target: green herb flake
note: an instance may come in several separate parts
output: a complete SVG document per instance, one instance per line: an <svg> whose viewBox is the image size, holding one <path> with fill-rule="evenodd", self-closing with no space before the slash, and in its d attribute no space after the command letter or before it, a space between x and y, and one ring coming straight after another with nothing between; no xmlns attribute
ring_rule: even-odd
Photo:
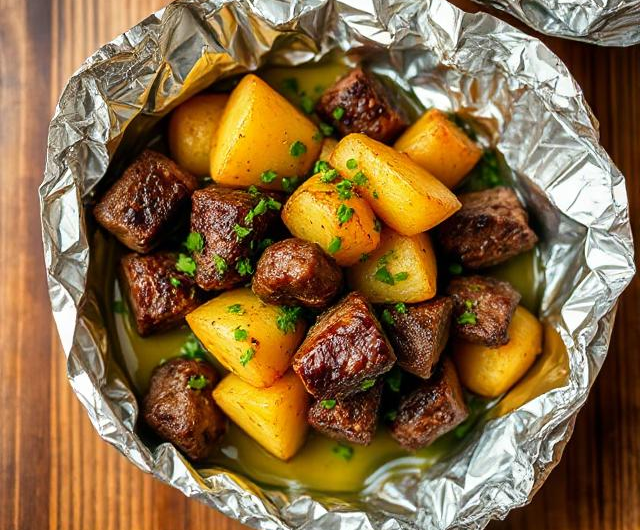
<svg viewBox="0 0 640 530"><path fill-rule="evenodd" d="M213 257L214 265L218 274L222 275L223 274L227 271L228 267L228 266L224 258L216 254Z"/></svg>
<svg viewBox="0 0 640 530"><path fill-rule="evenodd" d="M381 314L381 319L384 323L388 325L393 326L395 325L395 321L392 314L391 313L388 309L384 309Z"/></svg>
<svg viewBox="0 0 640 530"><path fill-rule="evenodd" d="M294 306L293 307L281 306L279 314L276 318L277 327L285 334L291 333L295 332L297 323L302 315L302 308Z"/></svg>
<svg viewBox="0 0 640 530"><path fill-rule="evenodd" d="M398 414L396 410L391 410L387 412L386 412L384 416L384 419L391 422L395 420L397 418L397 414Z"/></svg>
<svg viewBox="0 0 640 530"><path fill-rule="evenodd" d="M255 185L252 185L248 187L247 192L253 196L256 197L259 195L260 195L260 191L258 189Z"/></svg>
<svg viewBox="0 0 640 530"><path fill-rule="evenodd" d="M396 393L400 392L402 380L402 371L397 367L399 366L395 366L385 375L385 381L388 387L391 391Z"/></svg>
<svg viewBox="0 0 640 530"><path fill-rule="evenodd" d="M320 176L320 181L324 183L329 183L334 181L339 175L339 173L334 169L330 169L322 172Z"/></svg>
<svg viewBox="0 0 640 530"><path fill-rule="evenodd" d="M360 256L359 260L362 264L363 263L369 260L370 256L368 253L362 253Z"/></svg>
<svg viewBox="0 0 640 530"><path fill-rule="evenodd" d="M187 237L186 241L184 242L184 246L190 253L197 252L201 252L204 247L204 241L201 234L197 232L191 232Z"/></svg>
<svg viewBox="0 0 640 530"><path fill-rule="evenodd" d="M343 107L337 106L339 107L334 108L332 112L332 114L333 118L337 121L339 121L343 118L345 113L345 109Z"/></svg>
<svg viewBox="0 0 640 530"><path fill-rule="evenodd" d="M324 136L321 131L317 130L312 137L312 140L316 142L319 142L323 140Z"/></svg>
<svg viewBox="0 0 640 530"><path fill-rule="evenodd" d="M352 194L351 190L354 184L348 179L344 179L336 185L336 190L337 188L339 198L343 200L347 200L351 198Z"/></svg>
<svg viewBox="0 0 640 530"><path fill-rule="evenodd" d="M266 183L270 183L274 181L277 177L277 173L275 171L271 170L267 170L260 175L260 178L261 182Z"/></svg>
<svg viewBox="0 0 640 530"><path fill-rule="evenodd" d="M172 286L177 288L178 287L181 285L181 281L177 278L175 277L171 277L170 276L169 281Z"/></svg>
<svg viewBox="0 0 640 530"><path fill-rule="evenodd" d="M249 258L242 258L237 261L235 268L238 273L242 276L251 275L254 271L253 266Z"/></svg>
<svg viewBox="0 0 640 530"><path fill-rule="evenodd" d="M241 315L244 314L244 311L241 305L242 304L233 304L227 307L227 311L228 313L237 314Z"/></svg>
<svg viewBox="0 0 640 530"><path fill-rule="evenodd" d="M348 461L352 459L354 451L353 447L347 445L342 443L338 443L337 445L333 447L332 452L338 456L346 461Z"/></svg>
<svg viewBox="0 0 640 530"><path fill-rule="evenodd" d="M355 210L353 208L346 206L343 202L339 207L336 214L340 225L341 225L349 221L352 217Z"/></svg>
<svg viewBox="0 0 640 530"><path fill-rule="evenodd" d="M191 376L187 384L190 389L197 390L201 390L205 388L209 384L209 380L203 375L196 376Z"/></svg>
<svg viewBox="0 0 640 530"><path fill-rule="evenodd" d="M290 92L298 94L299 87L298 80L295 78L285 78L282 82L282 88L287 91Z"/></svg>
<svg viewBox="0 0 640 530"><path fill-rule="evenodd" d="M394 254L394 249L390 250L384 254L379 258L378 257L377 263L380 267L381 266L387 265Z"/></svg>
<svg viewBox="0 0 640 530"><path fill-rule="evenodd" d="M394 276L394 277L395 282L399 282L404 281L408 278L409 275L408 272L404 271L397 273Z"/></svg>
<svg viewBox="0 0 640 530"><path fill-rule="evenodd" d="M194 260L189 256L180 252L175 268L180 272L182 272L190 276L194 276L196 271L196 264Z"/></svg>
<svg viewBox="0 0 640 530"><path fill-rule="evenodd" d="M366 177L362 171L358 171L354 177L353 176L353 181L356 185L361 186L366 186L368 182L368 178Z"/></svg>
<svg viewBox="0 0 640 530"><path fill-rule="evenodd" d="M258 245L258 251L262 252L263 251L268 247L274 243L273 239L269 238L264 238Z"/></svg>
<svg viewBox="0 0 640 530"><path fill-rule="evenodd" d="M112 306L113 312L119 314L127 314L127 310L125 302L122 300L114 300Z"/></svg>
<svg viewBox="0 0 640 530"><path fill-rule="evenodd" d="M376 218L374 222L374 231L379 232L381 232L382 226L379 220L379 219Z"/></svg>
<svg viewBox="0 0 640 530"><path fill-rule="evenodd" d="M190 359L201 359L206 357L206 350L202 346L195 336L191 333L187 339L181 347L179 352L181 356Z"/></svg>
<svg viewBox="0 0 640 530"><path fill-rule="evenodd" d="M374 379L367 379L362 382L360 386L361 390L365 391L370 389L376 384L376 380Z"/></svg>
<svg viewBox="0 0 640 530"><path fill-rule="evenodd" d="M326 409L330 410L334 408L336 404L336 400L334 399L325 399L320 402L321 406Z"/></svg>
<svg viewBox="0 0 640 530"><path fill-rule="evenodd" d="M242 227L241 225L237 224L235 224L233 228L238 240L240 240L244 238L250 234L252 230L251 228Z"/></svg>
<svg viewBox="0 0 640 530"><path fill-rule="evenodd" d="M307 114L312 114L313 112L314 105L313 101L308 95L304 94L302 94L300 98L300 105L303 111Z"/></svg>
<svg viewBox="0 0 640 530"><path fill-rule="evenodd" d="M335 236L330 243L327 249L328 253L332 255L339 251L341 247L342 241L341 237Z"/></svg>
<svg viewBox="0 0 640 530"><path fill-rule="evenodd" d="M383 283L394 286L395 282L393 275L389 271L386 266L384 266L377 269L374 275L375 279Z"/></svg>
<svg viewBox="0 0 640 530"><path fill-rule="evenodd" d="M352 170L357 168L358 167L358 163L357 160L356 160L352 158L352 159L347 160L346 165L347 168Z"/></svg>
<svg viewBox="0 0 640 530"><path fill-rule="evenodd" d="M319 123L319 127L322 133L325 137L328 137L333 135L334 130L333 126L330 125L323 122Z"/></svg>
<svg viewBox="0 0 640 530"><path fill-rule="evenodd" d="M291 193L296 189L299 180L297 176L293 176L295 177L283 177L281 181L281 185L283 190L287 193Z"/></svg>
<svg viewBox="0 0 640 530"><path fill-rule="evenodd" d="M460 275L463 271L463 267L458 263L451 263L448 268L449 272L453 275Z"/></svg>
<svg viewBox="0 0 640 530"><path fill-rule="evenodd" d="M327 171L331 169L331 167L328 162L327 162L323 160L317 160L314 165L313 169L313 173L315 174L320 173Z"/></svg>
<svg viewBox="0 0 640 530"><path fill-rule="evenodd" d="M239 360L241 365L244 367L252 360L255 355L256 351L252 348L249 348L242 354Z"/></svg>
<svg viewBox="0 0 640 530"><path fill-rule="evenodd" d="M406 314L408 310L407 309L406 304L402 302L400 302L395 304L394 308L398 313L402 314Z"/></svg>
<svg viewBox="0 0 640 530"><path fill-rule="evenodd" d="M291 144L289 149L289 153L294 157L298 157L301 156L307 152L307 148L305 144L302 142L298 140L297 140Z"/></svg>
<svg viewBox="0 0 640 530"><path fill-rule="evenodd" d="M372 193L373 198L376 200L380 199L379 198L379 195L377 191L375 189Z"/></svg>
<svg viewBox="0 0 640 530"><path fill-rule="evenodd" d="M243 341L247 340L248 336L248 332L244 329L243 329L239 327L234 330L234 339L237 341Z"/></svg>
<svg viewBox="0 0 640 530"><path fill-rule="evenodd" d="M465 324L474 325L477 323L477 317L475 313L471 311L465 311L457 318L457 322L462 325L467 325Z"/></svg>

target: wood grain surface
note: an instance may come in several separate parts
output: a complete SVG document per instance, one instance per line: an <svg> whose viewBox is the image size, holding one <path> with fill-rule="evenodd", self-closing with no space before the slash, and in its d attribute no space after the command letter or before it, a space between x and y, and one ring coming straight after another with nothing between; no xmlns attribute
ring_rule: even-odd
<svg viewBox="0 0 640 530"><path fill-rule="evenodd" d="M0 0L0 529L128 530L193 529L240 530L241 526L143 474L97 436L65 379L65 362L51 318L43 268L37 190L43 174L47 127L63 83L92 51L164 4L161 0ZM530 505L511 513L506 521L493 523L492 529L613 530L640 529L640 282L637 278L622 298L609 356L584 410L580 414L563 459ZM543 38L574 73L601 124L602 143L627 178L634 232L640 238L640 49L607 49L555 39ZM479 9L466 0L457 0L465 9Z"/></svg>

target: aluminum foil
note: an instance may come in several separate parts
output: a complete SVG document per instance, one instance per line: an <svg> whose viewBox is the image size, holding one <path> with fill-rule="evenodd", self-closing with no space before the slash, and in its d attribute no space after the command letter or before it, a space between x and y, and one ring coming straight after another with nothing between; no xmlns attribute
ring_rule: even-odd
<svg viewBox="0 0 640 530"><path fill-rule="evenodd" d="M580 90L562 62L540 42L485 14L468 14L442 0L299 1L257 0L238 2L184 0L173 3L101 48L83 64L64 89L50 126L45 177L40 190L45 258L52 308L67 360L68 378L100 436L118 448L134 465L191 496L250 526L265 529L285 528L338 530L479 528L529 501L559 459L579 410L606 356L618 297L635 273L624 178L598 143L598 126ZM409 472L367 489L357 500L261 488L242 477L217 468L197 471L168 443L150 450L135 432L138 406L126 379L113 363L112 338L107 333L95 279L100 261L90 243L95 227L85 211L100 180L117 166L121 151L175 105L210 83L267 64L295 65L318 60L337 48L354 61L365 59L378 71L413 89L421 104L461 112L484 130L483 141L496 147L514 172L516 188L532 212L541 241L545 280L541 317L557 330L568 351L569 376L559 386L509 412L480 425L460 451L423 473Z"/></svg>
<svg viewBox="0 0 640 530"><path fill-rule="evenodd" d="M519 19L536 30L549 35L583 41L604 46L629 46L640 43L640 0L475 0L479 3L488 4L503 10Z"/></svg>

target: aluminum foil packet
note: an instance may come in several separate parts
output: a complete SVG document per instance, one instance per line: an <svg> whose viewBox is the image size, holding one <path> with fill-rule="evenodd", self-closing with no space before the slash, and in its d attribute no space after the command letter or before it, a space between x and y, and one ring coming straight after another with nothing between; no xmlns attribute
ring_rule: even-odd
<svg viewBox="0 0 640 530"><path fill-rule="evenodd" d="M207 1L181 0L154 14L94 53L68 82L59 101L49 131L45 177L40 190L45 261L53 312L67 360L68 379L101 437L118 448L134 465L191 496L250 526L263 529L410 529L478 528L528 502L560 458L574 422L607 353L618 298L634 274L633 249L624 179L598 141L598 126L580 90L563 63L539 41L486 14L467 14L443 0L350 1L220 0ZM195 470L169 443L149 449L134 430L139 411L133 391L121 371L112 368L112 344L95 287L97 258L92 258L90 244L96 226L86 212L96 186L118 163L118 152L174 107L207 85L267 64L298 65L316 61L339 49L352 61L365 60L376 70L412 90L423 105L462 113L485 131L481 141L496 148L513 172L514 184L536 222L544 265L544 288L540 316L562 347L564 363L541 359L534 371L560 375L533 395L525 390L503 399L501 412L476 428L459 451L424 472L408 471L367 489L356 498L260 487L246 478L218 469Z"/></svg>
<svg viewBox="0 0 640 530"><path fill-rule="evenodd" d="M583 41L604 46L630 46L640 43L640 0L573 0L568 2L561 0L475 0L481 3L485 3L511 14L536 30L549 35Z"/></svg>

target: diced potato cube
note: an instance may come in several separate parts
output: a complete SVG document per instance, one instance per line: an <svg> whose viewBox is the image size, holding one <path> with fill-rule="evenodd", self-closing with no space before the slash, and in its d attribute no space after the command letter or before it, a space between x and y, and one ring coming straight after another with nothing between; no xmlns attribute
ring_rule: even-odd
<svg viewBox="0 0 640 530"><path fill-rule="evenodd" d="M218 131L217 144L211 154L210 176L220 185L234 187L246 187L253 185L263 188L277 190L282 188L282 177L302 177L310 170L317 158L322 146L322 137L316 126L288 101L255 75L249 74L244 77L233 91L224 112ZM260 176L267 172L276 172L277 178L266 180Z"/></svg>
<svg viewBox="0 0 640 530"><path fill-rule="evenodd" d="M310 399L301 382L291 370L269 388L256 388L231 373L213 391L214 400L227 416L268 451L280 459L286 460L294 456L304 443L308 427L306 419Z"/></svg>
<svg viewBox="0 0 640 530"><path fill-rule="evenodd" d="M453 349L455 361L462 384L474 393L488 397L496 397L504 393L516 383L529 369L542 349L542 326L536 317L521 306L517 306L510 324L508 333L510 338L509 342L503 346L491 347L459 341L455 341Z"/></svg>
<svg viewBox="0 0 640 530"><path fill-rule="evenodd" d="M269 387L287 371L294 352L303 339L305 328L303 321L283 318L282 308L265 304L246 287L225 292L202 305L186 316L186 320L193 332L209 352L213 354L223 366L254 387ZM289 326L283 325L283 320L287 320Z"/></svg>
<svg viewBox="0 0 640 530"><path fill-rule="evenodd" d="M338 178L332 182L322 182L320 173L312 177L300 186L288 200L283 209L282 218L289 231L296 237L317 243L327 252L334 257L337 263L342 266L348 266L358 261L362 254L371 252L379 245L380 235L377 231L376 220L373 212L365 200L353 194L349 199L341 199L337 186L342 179Z"/></svg>
<svg viewBox="0 0 640 530"><path fill-rule="evenodd" d="M394 145L395 149L408 154L411 159L436 177L449 188L455 187L470 171L476 164L482 156L482 149L470 139L461 128L448 118L446 114L436 109L431 109L406 130Z"/></svg>
<svg viewBox="0 0 640 530"><path fill-rule="evenodd" d="M346 178L364 181L357 189L371 206L375 213L389 226L401 234L410 236L426 231L440 223L457 211L462 206L455 195L436 178L414 162L405 154L361 134L351 134L340 141L332 153L329 162Z"/></svg>
<svg viewBox="0 0 640 530"><path fill-rule="evenodd" d="M404 236L386 227L382 230L380 245L367 259L350 267L347 273L350 287L364 294L367 299L374 303L394 303L398 302L413 303L420 302L434 297L436 293L437 270L435 254L428 234L422 233L411 236Z"/></svg>

